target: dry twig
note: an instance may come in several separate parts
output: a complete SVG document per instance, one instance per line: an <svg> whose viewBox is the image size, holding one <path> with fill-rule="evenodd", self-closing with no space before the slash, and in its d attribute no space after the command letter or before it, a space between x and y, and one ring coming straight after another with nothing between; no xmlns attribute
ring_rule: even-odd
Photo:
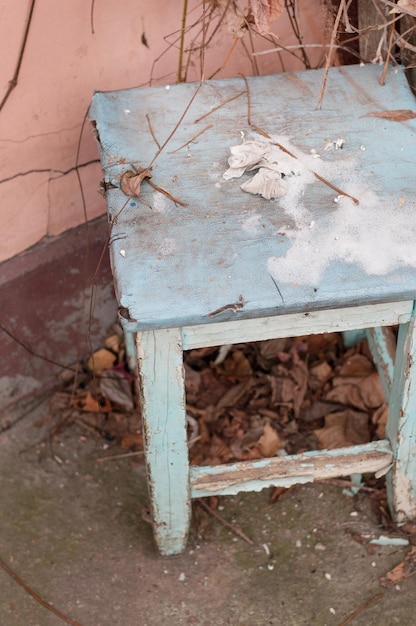
<svg viewBox="0 0 416 626"><path fill-rule="evenodd" d="M341 189L334 185L315 171L311 170L311 173L319 180L335 191L340 195L350 198L354 202L355 206L359 204L359 200ZM281 144L277 142L273 142L273 144L293 158L298 159L298 157L286 148ZM255 125L251 123L251 127L258 132L263 136L269 139L273 139L270 135Z"/></svg>
<svg viewBox="0 0 416 626"><path fill-rule="evenodd" d="M27 42L28 37L33 15L33 12L36 0L31 0L31 6L30 4L29 14L24 34L23 39L19 53L18 59L14 74L12 78L9 82L8 88L0 104L0 111L2 110L6 102L14 88L16 87Z"/></svg>
<svg viewBox="0 0 416 626"><path fill-rule="evenodd" d="M251 546L254 546L255 544L242 530L239 526L228 522L221 516L215 511L208 506L204 500L199 498L197 501L203 508L219 521L226 527L230 529L233 533L242 539Z"/></svg>
<svg viewBox="0 0 416 626"><path fill-rule="evenodd" d="M173 154L179 151L187 146L201 135L214 126L211 124L200 131L195 135L179 147L169 153L169 154Z"/></svg>
<svg viewBox="0 0 416 626"><path fill-rule="evenodd" d="M14 581L19 585L40 604L47 609L53 613L62 620L69 624L73 626L81 626L79 623L66 616L53 606L44 600L25 583L0 557L0 567L2 567L5 572L9 574Z"/></svg>
<svg viewBox="0 0 416 626"><path fill-rule="evenodd" d="M332 57L341 17L345 8L345 0L341 0L340 3L335 21L333 29L326 63L318 101L315 109L320 109L321 107L327 80L329 69L331 65Z"/></svg>
<svg viewBox="0 0 416 626"><path fill-rule="evenodd" d="M379 592L381 593L379 593L375 595L364 603L352 613L344 620L342 622L339 626L345 626L360 613L368 607L369 605L383 597L383 593Z"/></svg>

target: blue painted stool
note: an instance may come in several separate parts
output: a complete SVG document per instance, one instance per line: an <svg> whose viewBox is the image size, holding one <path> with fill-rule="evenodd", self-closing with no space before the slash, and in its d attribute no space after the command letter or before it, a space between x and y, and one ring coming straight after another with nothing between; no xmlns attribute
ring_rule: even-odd
<svg viewBox="0 0 416 626"><path fill-rule="evenodd" d="M416 121L396 121L372 115L391 109L415 109L415 102L402 71L389 70L385 87L380 87L378 66L333 68L329 73L322 110L315 109L322 79L322 70L249 78L250 107L243 79L136 89L94 95L90 116L95 126L100 147L110 224L110 252L121 321L132 361L137 364L142 401L145 451L156 541L161 554L176 554L184 550L189 526L191 498L309 482L315 479L367 472L387 472L389 505L397 524L416 517L416 333L415 328L416 268ZM190 467L188 460L183 363L183 350L208 346L366 328L390 405L386 439L355 447L211 467ZM257 187L253 178L264 166L262 190L270 199L241 190L241 184ZM399 324L397 347L386 344L385 326ZM245 171L249 150L262 153L251 171ZM230 146L242 146L233 150L232 171L222 176L229 167Z"/></svg>

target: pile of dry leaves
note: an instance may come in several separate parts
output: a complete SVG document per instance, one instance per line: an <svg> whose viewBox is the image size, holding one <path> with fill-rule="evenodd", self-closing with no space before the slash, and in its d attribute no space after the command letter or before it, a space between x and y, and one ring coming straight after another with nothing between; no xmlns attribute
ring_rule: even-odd
<svg viewBox="0 0 416 626"><path fill-rule="evenodd" d="M345 352L340 334L326 334L293 339L279 339L249 344L194 350L187 353L185 363L188 419L192 432L190 443L191 460L195 464L212 464L274 456L278 454L293 454L319 448L330 449L364 443L383 436L386 417L386 405L382 387L365 340Z"/></svg>
<svg viewBox="0 0 416 626"><path fill-rule="evenodd" d="M197 349L184 353L189 451L192 464L213 465L235 461L298 453L319 448L329 449L363 443L383 437L387 411L383 390L366 342L362 341L348 351L344 349L341 335L334 333L290 339L278 339L254 343ZM51 413L61 417L54 425L55 431L72 422L129 451L142 451L141 419L132 376L126 369L123 342L120 333L115 330L105 341L104 347L93 354L73 378L66 383L67 387L55 395Z"/></svg>

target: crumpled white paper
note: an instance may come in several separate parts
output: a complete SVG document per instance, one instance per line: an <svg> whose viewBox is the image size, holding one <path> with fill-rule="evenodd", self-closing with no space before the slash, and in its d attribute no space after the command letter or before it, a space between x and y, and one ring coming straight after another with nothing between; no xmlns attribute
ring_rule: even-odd
<svg viewBox="0 0 416 626"><path fill-rule="evenodd" d="M282 197L287 192L287 186L283 178L302 174L299 162L294 158L282 151L270 142L249 140L230 148L231 155L228 160L229 167L223 175L224 180L241 177L247 171L258 169L257 173L250 179L241 185L241 190L254 194L258 194L267 199Z"/></svg>

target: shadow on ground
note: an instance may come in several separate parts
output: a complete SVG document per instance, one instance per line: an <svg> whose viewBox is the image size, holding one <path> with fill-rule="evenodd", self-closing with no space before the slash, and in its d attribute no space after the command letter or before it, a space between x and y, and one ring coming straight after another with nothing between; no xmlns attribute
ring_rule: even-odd
<svg viewBox="0 0 416 626"><path fill-rule="evenodd" d="M348 497L336 486L314 484L296 487L283 499L271 505L268 491L221 499L219 513L229 522L236 522L254 542L254 547L237 537L195 504L192 531L185 554L162 559L155 551L150 523L146 522L148 501L144 468L128 459L97 462L97 458L106 455L102 440L95 441L73 426L50 443L42 440L46 433L33 426L47 411L44 404L0 436L0 558L41 597L81 626L228 625L340 626L351 613L379 593L383 595L363 609L350 623L355 625L408 626L414 624L415 577L387 590L379 585L379 578L404 558L407 548L375 546L372 553L351 538L353 533L379 535L367 495ZM58 626L64 622L38 603L4 571L0 569L0 625L5 626Z"/></svg>

